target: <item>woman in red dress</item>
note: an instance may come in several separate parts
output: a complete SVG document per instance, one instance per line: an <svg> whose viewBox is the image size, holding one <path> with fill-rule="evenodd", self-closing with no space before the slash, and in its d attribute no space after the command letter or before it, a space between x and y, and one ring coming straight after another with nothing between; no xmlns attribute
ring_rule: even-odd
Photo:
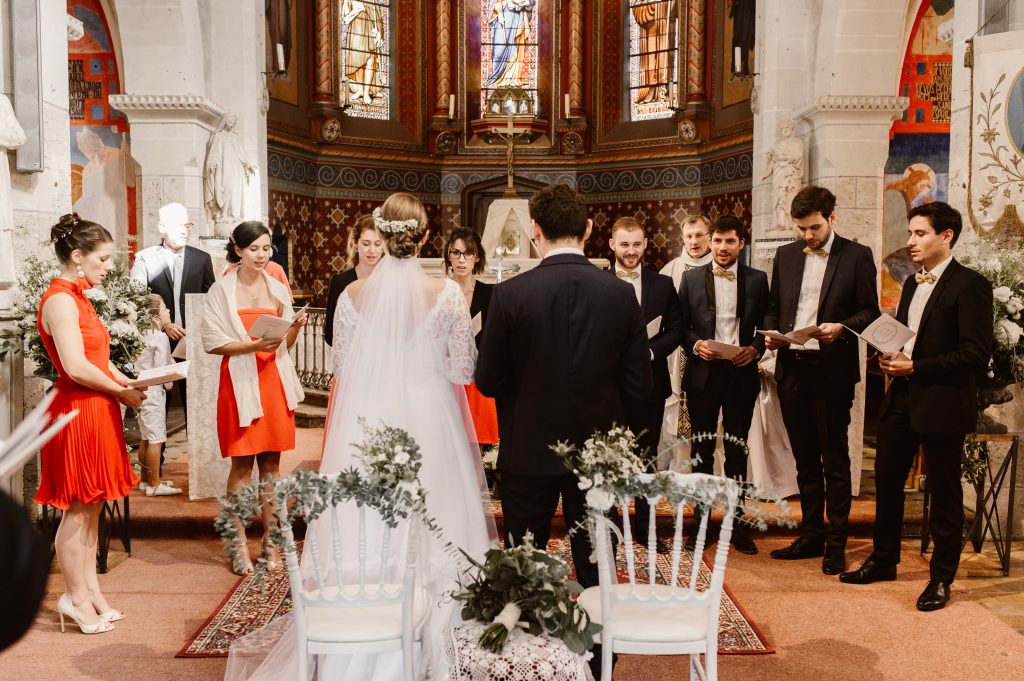
<svg viewBox="0 0 1024 681"><path fill-rule="evenodd" d="M295 447L294 411L304 394L288 349L295 343L299 330L305 323L305 313L294 316L290 292L284 285L267 274L266 267L272 254L271 231L261 222L247 221L236 226L228 245L227 260L239 266L212 286L207 295L202 332L204 348L208 353L224 356L221 366L217 408L217 428L222 457L232 458L226 490L229 495L250 482L253 463L257 465L261 481L279 477L280 453ZM263 315L289 320L291 325L285 333L275 338L253 339L247 331ZM280 558L268 535L275 513L270 504L263 504L263 554L270 568L280 567ZM231 569L237 574L252 572L252 563L243 537Z"/></svg>
<svg viewBox="0 0 1024 681"><path fill-rule="evenodd" d="M112 270L114 246L110 233L101 226L72 214L66 215L50 230L55 252L63 267L59 277L52 280L39 305L38 332L59 377L54 388L59 392L50 411L57 415L76 409L80 413L41 450L40 488L33 501L63 510L63 516L55 540L56 555L67 587L57 604L63 632L65 616L75 622L84 634L108 632L125 614L111 607L100 590L96 570L99 515L104 501L124 498L139 481L131 467L126 448L119 402L136 409L146 399L143 391L127 387L129 380L109 360L109 334L83 291L101 283Z"/></svg>
<svg viewBox="0 0 1024 681"><path fill-rule="evenodd" d="M480 237L474 230L456 229L451 232L443 249L443 258L447 271L462 290L473 321L474 330L483 328L494 285L476 280L476 276L485 270L486 260ZM467 399L475 428L476 440L481 447L498 443L498 428L495 401L479 392L473 382L465 387ZM476 340L478 350L482 335L477 331Z"/></svg>

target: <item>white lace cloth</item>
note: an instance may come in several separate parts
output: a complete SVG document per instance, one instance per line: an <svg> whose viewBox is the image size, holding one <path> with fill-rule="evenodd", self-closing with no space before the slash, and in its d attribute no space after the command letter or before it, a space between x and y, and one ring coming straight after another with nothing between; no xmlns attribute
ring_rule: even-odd
<svg viewBox="0 0 1024 681"><path fill-rule="evenodd" d="M443 650L448 669L448 678L452 681L583 681L587 678L584 658L571 652L560 640L544 636L533 636L517 628L512 631L501 655L497 655L481 648L478 644L479 637L487 625L476 621L471 621L445 631L442 642Z"/></svg>
<svg viewBox="0 0 1024 681"><path fill-rule="evenodd" d="M467 384L473 382L477 353L472 328L472 322L466 311L464 297L457 283L448 279L427 317L429 339L443 360L445 377L452 383ZM355 333L359 316L346 290L339 299L333 330L335 342L332 348L333 375L340 376L344 358L348 356Z"/></svg>

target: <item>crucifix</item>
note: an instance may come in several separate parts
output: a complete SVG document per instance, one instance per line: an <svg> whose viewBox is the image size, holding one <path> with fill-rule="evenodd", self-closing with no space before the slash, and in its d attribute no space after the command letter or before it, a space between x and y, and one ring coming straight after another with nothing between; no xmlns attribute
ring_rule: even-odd
<svg viewBox="0 0 1024 681"><path fill-rule="evenodd" d="M502 198L518 198L514 185L514 174L513 169L515 149L515 144L519 141L529 142L533 131L529 128L514 128L514 116L510 113L508 117L506 128L496 127L490 129L494 140L502 140L506 145L506 157L507 185Z"/></svg>

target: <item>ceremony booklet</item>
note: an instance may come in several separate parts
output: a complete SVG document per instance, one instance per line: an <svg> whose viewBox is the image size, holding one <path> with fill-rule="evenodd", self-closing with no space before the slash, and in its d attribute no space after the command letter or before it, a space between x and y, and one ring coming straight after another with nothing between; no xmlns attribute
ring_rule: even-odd
<svg viewBox="0 0 1024 681"><path fill-rule="evenodd" d="M288 332L293 322L276 316L263 314L259 316L248 332L250 337L262 339L274 339L284 337ZM307 305L296 311L292 319L305 312L309 306Z"/></svg>
<svg viewBox="0 0 1024 681"><path fill-rule="evenodd" d="M17 426L6 441L0 441L0 480L10 476L30 459L38 449L47 442L70 421L77 416L79 410L73 410L52 421L48 410L57 394L58 390L51 390L43 399Z"/></svg>
<svg viewBox="0 0 1024 681"><path fill-rule="evenodd" d="M479 312L472 317L471 324L472 332L475 337L482 331L482 314L483 313Z"/></svg>
<svg viewBox="0 0 1024 681"><path fill-rule="evenodd" d="M660 315L647 324L647 334L649 340L653 338L661 331L662 316Z"/></svg>
<svg viewBox="0 0 1024 681"><path fill-rule="evenodd" d="M704 341L707 347L718 354L720 359L731 360L739 353L740 347L736 345L733 345L710 339Z"/></svg>
<svg viewBox="0 0 1024 681"><path fill-rule="evenodd" d="M874 348L884 354L899 352L907 342L916 335L912 330L888 314L884 313L873 322L860 333L846 327L853 333L864 340Z"/></svg>
<svg viewBox="0 0 1024 681"><path fill-rule="evenodd" d="M136 379L129 382L128 386L134 388L143 389L152 386L184 379L186 379L190 361L178 362L166 366L149 369L141 371Z"/></svg>
<svg viewBox="0 0 1024 681"><path fill-rule="evenodd" d="M783 334L777 331L771 330L758 330L755 332L768 338L772 338L778 341L789 343L794 345L803 346L808 340L812 339L814 335L819 330L817 326L811 326L792 331L787 334Z"/></svg>

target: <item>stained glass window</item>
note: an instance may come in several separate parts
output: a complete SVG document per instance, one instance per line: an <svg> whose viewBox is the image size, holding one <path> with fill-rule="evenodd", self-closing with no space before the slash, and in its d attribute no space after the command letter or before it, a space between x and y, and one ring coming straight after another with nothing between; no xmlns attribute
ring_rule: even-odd
<svg viewBox="0 0 1024 681"><path fill-rule="evenodd" d="M677 92L676 56L677 52L678 16L676 0L627 0L629 51L629 102L630 120L637 121L669 117L672 113L673 99Z"/></svg>
<svg viewBox="0 0 1024 681"><path fill-rule="evenodd" d="M538 21L537 0L481 0L481 110L485 115L503 113L487 109L487 101L493 91L501 88L520 87L533 99L533 111L537 110L537 99Z"/></svg>
<svg viewBox="0 0 1024 681"><path fill-rule="evenodd" d="M341 64L340 75L341 81L339 91L342 104L348 105L346 113L351 116L385 120L390 117L391 89L391 57L390 4L388 0L341 0L340 60Z"/></svg>

